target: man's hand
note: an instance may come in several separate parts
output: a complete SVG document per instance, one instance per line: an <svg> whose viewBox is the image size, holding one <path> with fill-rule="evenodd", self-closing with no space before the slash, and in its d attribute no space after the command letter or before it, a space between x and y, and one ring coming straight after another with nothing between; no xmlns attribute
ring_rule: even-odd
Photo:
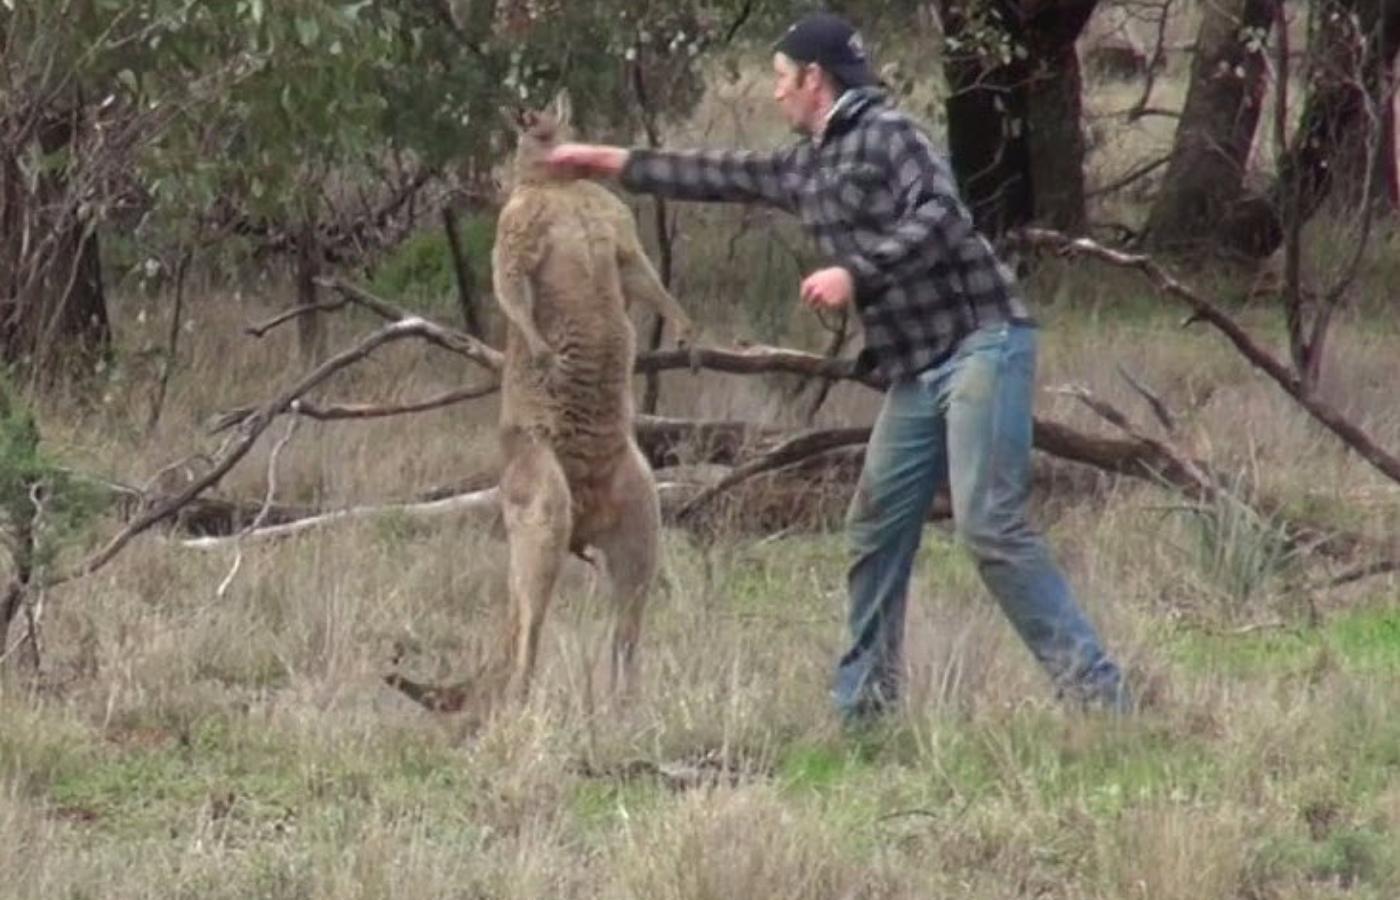
<svg viewBox="0 0 1400 900"><path fill-rule="evenodd" d="M843 267L835 266L816 271L807 277L801 284L800 293L802 301L811 308L836 310L847 306L854 298L854 281L850 272Z"/></svg>
<svg viewBox="0 0 1400 900"><path fill-rule="evenodd" d="M620 174L628 159L629 152L626 148L602 145L564 143L552 149L545 160L549 165L563 174L575 175L615 177Z"/></svg>

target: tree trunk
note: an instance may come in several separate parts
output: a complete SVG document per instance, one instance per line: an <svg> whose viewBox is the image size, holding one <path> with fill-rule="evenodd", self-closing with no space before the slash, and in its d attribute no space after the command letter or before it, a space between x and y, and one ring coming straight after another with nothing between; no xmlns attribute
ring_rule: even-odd
<svg viewBox="0 0 1400 900"><path fill-rule="evenodd" d="M1248 159L1259 119L1264 93L1266 60L1262 45L1249 46L1249 34L1267 34L1272 20L1274 0L1223 0L1204 5L1187 97L1176 133L1172 155L1160 192L1150 212L1146 228L1148 244L1157 249L1190 249L1214 243L1213 236L1241 197Z"/></svg>
<svg viewBox="0 0 1400 900"><path fill-rule="evenodd" d="M28 143L23 128L12 122L0 122L0 355L6 362L22 364L36 374L52 372L56 367L88 372L98 357L110 347L111 337L95 221L80 213L60 170L27 180L19 162L21 149ZM45 154L56 154L75 145L81 107L67 113L51 115L37 127L37 141Z"/></svg>
<svg viewBox="0 0 1400 900"><path fill-rule="evenodd" d="M319 251L314 220L308 217L297 239L296 303L298 307L309 308L317 304L316 278L319 273ZM324 357L326 344L322 318L317 311L311 309L298 317L298 347L303 363L317 363Z"/></svg>
<svg viewBox="0 0 1400 900"><path fill-rule="evenodd" d="M1018 44L1021 39L1018 16L1009 0L939 0L945 33L944 70L950 93L945 102L950 157L964 200L971 210L978 229L993 236L1029 223L1034 215L1026 105L1026 90L1029 68L1024 58L1013 57L1009 64L995 64L984 59L977 49L977 42L985 37L987 15L995 16L995 27L1005 31Z"/></svg>
<svg viewBox="0 0 1400 900"><path fill-rule="evenodd" d="M1066 3L1026 3L1031 15L1026 34L1035 74L1028 86L1028 123L1030 143L1030 180L1033 191L1033 221L1067 233L1082 233L1086 224L1084 164L1085 150L1083 123L1081 66L1075 44L1095 8L1097 0L1072 0Z"/></svg>
<svg viewBox="0 0 1400 900"><path fill-rule="evenodd" d="M1080 69L1075 44L1097 0L1073 0L1065 3L1001 0L939 0L946 41L944 67L951 93L945 103L948 122L948 143L954 171L979 229L991 236L1038 221L1069 231L1080 231L1085 223ZM1010 42L1011 53L985 52L990 42L999 46L1003 39Z"/></svg>
<svg viewBox="0 0 1400 900"><path fill-rule="evenodd" d="M1395 143L1395 121L1392 91L1395 55L1400 36L1394 33L1400 25L1400 14L1391 13L1389 22L1367 25L1367 15L1362 13L1362 25L1371 29L1362 58L1353 62L1352 75L1358 74L1366 92L1362 94L1353 87L1351 93L1363 104L1369 99L1372 108L1359 110L1362 124L1339 136L1336 164L1332 165L1336 201L1348 210L1356 210L1364 203L1370 203L1377 212L1388 213L1397 210Z"/></svg>
<svg viewBox="0 0 1400 900"><path fill-rule="evenodd" d="M475 279L467 255L463 246L456 212L448 202L442 208L444 230L453 263L459 303L466 333L477 338L485 337L477 310Z"/></svg>
<svg viewBox="0 0 1400 900"><path fill-rule="evenodd" d="M1251 199L1247 208L1228 223L1227 239L1231 245L1261 258L1277 250L1284 238L1284 208L1288 208L1303 222L1313 215L1337 185L1351 181L1353 199L1359 199L1357 172L1368 140L1381 139L1380 180L1373 191L1383 197L1394 182L1394 154L1383 149L1393 145L1393 127L1384 112L1378 129L1367 116L1368 103L1381 110L1391 101L1385 79L1376 76L1393 68L1400 45L1400 0L1328 0L1318 13L1320 25L1309 53L1314 68L1298 127L1280 164L1279 176L1266 195ZM1361 34L1349 26L1354 14ZM1371 97L1359 87L1364 83Z"/></svg>

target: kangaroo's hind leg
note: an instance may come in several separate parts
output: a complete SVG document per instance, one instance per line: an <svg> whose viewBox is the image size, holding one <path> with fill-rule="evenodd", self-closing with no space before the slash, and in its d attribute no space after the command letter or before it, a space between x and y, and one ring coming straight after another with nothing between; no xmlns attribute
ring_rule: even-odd
<svg viewBox="0 0 1400 900"><path fill-rule="evenodd" d="M659 564L661 516L657 491L651 470L637 447L629 441L628 450L616 468L602 502L609 505L613 513L606 528L591 536L589 541L603 553L614 597L610 676L613 693L621 689L629 692L635 681L635 660L646 600L654 584Z"/></svg>
<svg viewBox="0 0 1400 900"><path fill-rule="evenodd" d="M537 440L522 438L506 445L508 460L500 481L501 500L509 550L508 573L509 603L508 696L521 701L527 696L536 661L540 633L567 550L572 529L571 498L566 478L552 449Z"/></svg>

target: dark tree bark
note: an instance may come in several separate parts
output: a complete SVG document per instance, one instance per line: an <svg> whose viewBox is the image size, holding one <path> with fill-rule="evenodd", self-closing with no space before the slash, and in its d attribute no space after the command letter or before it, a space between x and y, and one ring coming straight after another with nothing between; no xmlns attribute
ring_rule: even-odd
<svg viewBox="0 0 1400 900"><path fill-rule="evenodd" d="M961 188L980 230L992 236L1038 221L1069 231L1081 230L1085 221L1081 81L1075 42L1096 5L1096 0L940 0L940 10L948 43L943 64L951 92L946 102L949 152ZM1002 41L1009 41L1010 53L1001 52Z"/></svg>
<svg viewBox="0 0 1400 900"><path fill-rule="evenodd" d="M48 372L60 367L85 370L111 345L111 329L107 313L98 237L94 220L80 212L60 169L27 181L18 158L29 138L24 125L16 121L0 121L0 354L6 362L23 364L35 372ZM37 117L36 137L43 153L53 155L74 148L83 108L79 102L70 110Z"/></svg>
<svg viewBox="0 0 1400 900"><path fill-rule="evenodd" d="M459 225L456 213L450 204L445 204L442 209L443 224L454 268L459 304L462 312L464 328L467 334L477 338L483 338L484 334L478 313L475 286L474 274L462 243Z"/></svg>
<svg viewBox="0 0 1400 900"><path fill-rule="evenodd" d="M296 242L296 271L297 307L308 311L298 317L298 347L302 360L306 362L319 362L325 355L325 337L322 319L318 311L316 279L320 268L320 256L315 221L309 218L304 222Z"/></svg>
<svg viewBox="0 0 1400 900"><path fill-rule="evenodd" d="M1350 63L1349 69L1335 69L1331 74L1337 82L1351 77L1352 85L1336 84L1331 89L1348 94L1360 124L1335 136L1337 161L1331 166L1335 200L1348 209L1355 209L1364 203L1372 203L1377 211L1387 213L1397 210L1394 105L1389 102L1396 52L1400 45L1400 2L1356 4L1360 24L1367 32L1362 35L1348 34L1330 19L1324 22L1324 34L1331 32L1327 50L1334 47L1338 57ZM1365 108L1368 99L1372 108Z"/></svg>
<svg viewBox="0 0 1400 900"><path fill-rule="evenodd" d="M1394 144L1393 122L1388 112L1381 113L1378 126L1368 115L1368 108L1384 112L1392 102L1384 72L1393 70L1400 44L1400 0L1323 0L1314 46L1308 49L1313 66L1299 125L1281 162L1278 179L1265 195L1252 198L1230 222L1225 236L1232 247L1261 258L1277 250L1284 240L1287 219L1295 216L1300 223L1311 217L1334 190L1349 183L1350 198L1338 191L1337 199L1343 203L1359 200L1360 173L1365 171L1367 141L1380 139L1383 152L1378 155L1379 177L1373 179L1372 197L1394 206L1395 156L1383 149ZM1357 28L1350 26L1354 15Z"/></svg>
<svg viewBox="0 0 1400 900"><path fill-rule="evenodd" d="M1006 65L987 61L977 47L989 27L1003 30L1018 44L1022 39L1019 16L1011 0L939 0L946 39L944 69L950 92L945 104L948 126L948 149L963 198L971 210L978 228L987 235L998 235L1031 222L1034 214L1028 130L1021 124L1027 120L1027 84L1030 72L1026 59L1014 57Z"/></svg>
<svg viewBox="0 0 1400 900"><path fill-rule="evenodd" d="M1243 193L1244 177L1264 98L1266 59L1262 44L1251 50L1247 33L1269 33L1275 0L1223 0L1204 5L1192 64L1190 86L1175 137L1171 159L1160 192L1150 212L1146 228L1148 243L1156 249L1190 249L1213 243L1221 223L1227 220Z"/></svg>
<svg viewBox="0 0 1400 900"><path fill-rule="evenodd" d="M1086 151L1083 128L1082 77L1076 42L1096 7L1096 0L1045 0L1025 3L1030 16L1025 34L1035 70L1028 88L1028 124L1030 143L1030 180L1033 196L1033 220L1068 233L1081 233L1086 225L1084 161Z"/></svg>

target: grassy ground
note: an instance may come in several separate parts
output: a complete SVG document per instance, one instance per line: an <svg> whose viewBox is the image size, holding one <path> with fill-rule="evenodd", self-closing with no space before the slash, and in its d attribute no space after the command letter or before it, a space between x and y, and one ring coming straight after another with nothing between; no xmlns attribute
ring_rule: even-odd
<svg viewBox="0 0 1400 900"><path fill-rule="evenodd" d="M1119 722L1060 709L942 525L929 525L912 589L907 706L877 733L844 737L829 711L825 685L843 638L845 548L839 533L698 542L678 531L666 534L666 586L653 598L644 635L642 683L632 704L618 708L599 689L607 604L585 566L570 567L546 628L539 687L528 707L490 720L429 716L379 683L393 657L421 679L453 679L495 653L503 603L503 546L471 522L390 518L248 548L225 596L216 596L234 552L196 552L155 536L138 541L102 574L47 597L45 674L37 691L15 675L0 682L0 898L744 897L805 898L1392 898L1400 885L1400 609L1393 575L1330 590L1302 590L1345 564L1296 555L1278 541L1276 527L1225 508L1193 509L1147 484L1079 478L1055 467L1034 508L1086 606L1147 700L1141 714ZM1085 265L1042 267L1028 288L1044 321L1039 412L1090 430L1108 428L1051 387L1082 383L1147 422L1118 365L1156 388L1180 418L1173 440L1297 513L1385 541L1400 519L1400 493L1347 453L1203 326L1182 331L1179 313L1132 277ZM246 338L237 326L271 312L284 290L254 283L240 296L197 289L167 412L153 432L143 429L153 378L141 351L163 341L165 298L122 297L114 310L123 353L100 390L45 398L39 413L46 449L73 466L140 482L192 450L218 447L197 428L215 412L266 396L300 372L291 334ZM335 505L404 497L494 466L493 404L489 402L400 421L303 426L281 457L278 499ZM719 340L757 334L817 348L824 334L790 297L798 260L773 241L738 240L690 209L683 221L681 292ZM1400 419L1390 391L1400 319L1383 309L1396 250L1387 232L1365 262L1356 311L1339 320L1323 391L1390 448L1400 448ZM478 377L465 362L420 347L395 346L332 382L322 399L420 398ZM665 412L796 422L782 379L666 375ZM839 388L821 420L869 422L878 398L860 388ZM269 441L225 481L224 491L252 499L264 491ZM1279 316L1263 304L1237 308L1259 335L1277 341ZM1194 272L1212 291L1239 294L1238 276ZM331 343L341 345L370 323L340 318ZM1311 243L1329 253L1325 229Z"/></svg>
<svg viewBox="0 0 1400 900"><path fill-rule="evenodd" d="M0 700L0 896L521 897L1392 897L1400 886L1399 622L1394 581L1383 577L1301 599L1291 586L1321 578L1326 568L1278 550L1267 527L1184 510L1169 495L1139 484L1076 485L1036 495L1036 510L1087 606L1151 702L1139 717L1115 724L1060 710L942 526L929 525L913 591L909 705L885 730L859 740L842 736L827 707L826 679L842 638L844 548L839 534L697 544L681 532L667 534L667 587L654 598L645 636L643 684L633 706L613 709L599 690L606 606L585 566L572 569L547 627L541 688L528 708L489 722L428 716L378 683L395 653L420 678L455 677L494 652L502 597L501 545L466 522L382 520L249 550L226 596L214 597L233 554L191 552L155 538L139 542L104 574L50 596L47 680L37 696L12 679ZM1112 365L1126 363L1182 413L1180 441L1192 451L1254 475L1261 488L1379 537L1392 530L1398 499L1209 335L1183 335L1154 300L1108 302L1133 288L1098 272L1044 273L1077 302L1048 302L1041 387L1075 380L1134 408ZM232 304L205 299L188 346L192 368L218 378L178 378L167 422L148 438L129 423L149 387L133 376L102 402L58 404L41 418L51 447L83 465L140 479L194 440L190 426L208 413L266 393L296 370L290 337L238 338ZM404 495L490 462L489 407L382 424L306 426L284 453L280 496L331 503ZM1328 386L1393 447L1400 430L1382 380L1394 332L1344 321ZM465 376L452 359L400 347L328 388L329 397L420 396ZM742 414L770 408L771 386L707 375L698 391L670 390L675 409L715 403ZM1065 398L1043 390L1041 412L1100 429ZM253 497L262 489L264 458L236 471L229 490ZM872 396L851 391L826 415L856 420L873 412ZM134 315L123 339L139 344Z"/></svg>

